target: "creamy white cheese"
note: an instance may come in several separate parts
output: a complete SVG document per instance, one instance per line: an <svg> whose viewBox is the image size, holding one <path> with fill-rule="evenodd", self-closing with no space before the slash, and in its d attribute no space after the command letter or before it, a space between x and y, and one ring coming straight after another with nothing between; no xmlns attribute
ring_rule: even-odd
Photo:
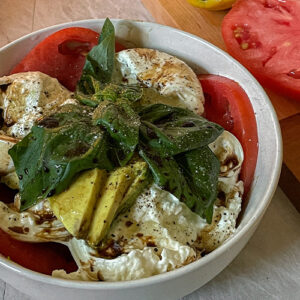
<svg viewBox="0 0 300 300"><path fill-rule="evenodd" d="M236 229L236 221L239 214L241 210L241 205L242 201L241 196L243 189L243 184L240 180L236 185L232 186L232 188L226 196L225 204L219 206L215 205L214 208L214 215L212 223L207 225L201 234L202 239L201 242L201 246L207 253L212 251L224 243L228 238L232 236Z"/></svg>
<svg viewBox="0 0 300 300"><path fill-rule="evenodd" d="M58 242L65 242L69 240L71 236L60 221L56 219L51 210L47 201L42 201L25 212L21 212L13 205L7 205L0 201L0 228L11 236L19 240L29 242L47 242L51 241Z"/></svg>
<svg viewBox="0 0 300 300"><path fill-rule="evenodd" d="M121 51L116 53L115 72L114 78L118 78L120 75L124 83L133 84L142 83L145 87L153 88L160 93L163 97L153 97L150 102L153 103L157 102L180 107L187 108L196 113L202 114L204 110L204 98L201 85L197 77L191 68L186 63L175 57L166 53L153 49L135 48Z"/></svg>
<svg viewBox="0 0 300 300"><path fill-rule="evenodd" d="M3 175L7 175L7 174L12 172L15 170L13 162L9 154L8 153L9 149L10 149L14 146L17 141L17 140L14 139L0 134L0 176Z"/></svg>
<svg viewBox="0 0 300 300"><path fill-rule="evenodd" d="M63 270L55 270L52 275L56 277L74 280L95 280L118 281L132 280L141 278L145 278L157 274L164 273L171 269L182 266L181 262L189 255L190 250L186 247L182 247L179 252L166 249L163 249L160 256L151 248L145 248L142 250L136 249L127 254L111 260L98 258L96 262L85 265L78 271L73 273L68 274ZM87 253L85 246L82 241L77 243L76 246L78 248L82 247L83 251Z"/></svg>
<svg viewBox="0 0 300 300"><path fill-rule="evenodd" d="M71 251L83 267L76 278L76 273L68 275L61 271L52 273L55 276L77 279L87 278L95 280L99 280L99 271L101 275L100 279L108 281L130 280L147 277L174 269L189 263L197 258L196 252L191 246L197 238L201 231L206 225L205 221L189 209L169 192L163 191L154 185L139 196L136 202L129 211L119 217L113 225L108 233L108 237L118 241L123 239L123 251L126 253L114 259L106 259L97 257L97 252L93 251L83 240L79 240L73 239L70 244Z"/></svg>
<svg viewBox="0 0 300 300"><path fill-rule="evenodd" d="M9 126L6 131L7 135L18 138L23 138L28 134L35 121L46 113L51 111L67 99L71 97L72 93L65 88L54 78L40 72L27 72L23 73L19 73L0 78L0 85L7 85L5 91L0 91L0 106L3 110L3 116L5 125Z"/></svg>

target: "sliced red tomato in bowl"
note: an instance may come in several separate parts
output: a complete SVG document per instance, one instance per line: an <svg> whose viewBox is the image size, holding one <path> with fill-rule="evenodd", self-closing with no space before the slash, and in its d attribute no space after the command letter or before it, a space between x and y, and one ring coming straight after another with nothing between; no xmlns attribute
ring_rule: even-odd
<svg viewBox="0 0 300 300"><path fill-rule="evenodd" d="M11 74L30 71L39 71L58 79L60 83L70 90L74 91L77 83L81 76L83 67L85 63L85 54L89 52L94 46L98 44L99 33L86 28L76 27L72 27L63 29L52 34L46 38L31 50L19 64L12 69ZM116 52L125 49L121 44L116 43Z"/></svg>
<svg viewBox="0 0 300 300"><path fill-rule="evenodd" d="M300 100L300 0L239 0L225 17L222 24L222 34L228 52L241 63L259 80L262 85L290 98Z"/></svg>
<svg viewBox="0 0 300 300"><path fill-rule="evenodd" d="M242 145L244 153L244 160L241 172L240 177L244 182L245 195L247 195L252 183L255 170L258 152L258 141L256 119L251 103L247 95L240 85L234 81L225 77L214 75L197 75L201 83L205 97L205 117L209 120L217 123L236 136Z"/></svg>
<svg viewBox="0 0 300 300"><path fill-rule="evenodd" d="M70 253L67 247L63 245L55 243L29 243L23 242L13 239L11 236L0 229L0 253L8 258L24 267L44 274L51 275L53 270L59 269L63 269L67 272L72 272L77 270L77 266Z"/></svg>

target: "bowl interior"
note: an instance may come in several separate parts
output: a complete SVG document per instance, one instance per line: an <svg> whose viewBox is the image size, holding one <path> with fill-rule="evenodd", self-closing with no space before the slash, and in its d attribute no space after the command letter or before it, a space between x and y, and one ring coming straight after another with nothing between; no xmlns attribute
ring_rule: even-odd
<svg viewBox="0 0 300 300"><path fill-rule="evenodd" d="M232 79L239 83L248 95L251 101L256 116L259 142L259 150L255 178L250 193L249 201L235 235L216 250L202 259L186 267L170 272L177 276L208 263L212 259L223 254L249 230L256 224L263 214L276 188L280 171L282 156L280 131L276 115L272 106L264 91L248 71L226 53L207 42L195 36L169 27L151 23L122 20L113 20L116 30L117 39L128 47L140 47L155 48L174 55L185 61L197 72L221 75ZM84 20L50 27L28 35L0 49L0 76L6 75L33 47L51 33L63 28L75 26L86 27L99 32L104 20ZM34 272L15 265L7 260L0 257L0 263L20 272L24 272L29 276L35 277ZM170 275L163 274L146 279L136 281L144 284L145 280L149 282L155 277L163 279ZM63 280L48 277L47 281L59 282L67 282ZM77 283L73 283L74 288Z"/></svg>

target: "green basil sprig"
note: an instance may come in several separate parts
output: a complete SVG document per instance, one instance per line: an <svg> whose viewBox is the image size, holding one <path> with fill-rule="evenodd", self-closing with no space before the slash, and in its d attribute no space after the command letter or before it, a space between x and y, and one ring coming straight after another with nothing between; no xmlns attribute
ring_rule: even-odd
<svg viewBox="0 0 300 300"><path fill-rule="evenodd" d="M97 108L94 112L93 117L95 124L103 126L109 134L113 142L113 146L114 152L119 163L122 166L126 165L132 157L137 146L139 141L139 132L140 122L139 117L135 111L134 111L129 102L124 99L119 99L115 103L111 101L103 101Z"/></svg>
<svg viewBox="0 0 300 300"><path fill-rule="evenodd" d="M86 58L86 62L84 66L83 72L83 76L90 75L102 83L107 83L111 82L112 75L114 67L115 43L115 32L114 27L110 20L107 18L104 23L99 40L98 45L92 48L88 54Z"/></svg>

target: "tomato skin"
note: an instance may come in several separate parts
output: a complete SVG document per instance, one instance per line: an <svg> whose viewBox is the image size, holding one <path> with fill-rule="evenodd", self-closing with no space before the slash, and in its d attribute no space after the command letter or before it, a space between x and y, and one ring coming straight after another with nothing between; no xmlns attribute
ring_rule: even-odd
<svg viewBox="0 0 300 300"><path fill-rule="evenodd" d="M49 75L50 76L56 78L67 88L72 91L75 91L76 84L80 77L85 62L85 58L82 54L72 55L64 55L59 53L58 46L67 40L78 40L85 41L90 44L90 49L98 43L99 34L96 32L86 28L74 27L63 29L52 34L46 38L31 50L25 57L11 72L11 74L30 71L39 71Z"/></svg>
<svg viewBox="0 0 300 300"><path fill-rule="evenodd" d="M291 99L300 100L300 58L299 54L300 48L300 37L299 33L300 23L299 17L300 11L300 1L296 0L288 0L284 1L276 0L238 0L234 5L232 9L225 17L222 24L222 34L228 53L245 66L260 82L264 86Z"/></svg>
<svg viewBox="0 0 300 300"><path fill-rule="evenodd" d="M54 78L57 78L59 82L71 91L74 91L77 83L81 76L85 61L85 56L82 54L89 51L93 46L98 45L99 33L86 28L76 27L72 27L63 29L52 34L46 38L31 50L19 64L12 69L11 74L30 71L40 71ZM120 44L116 43L116 51L120 51L126 49Z"/></svg>
<svg viewBox="0 0 300 300"><path fill-rule="evenodd" d="M247 95L239 85L239 84L232 80L218 75L197 75L201 83L205 97L205 117L209 120L219 124L238 138L243 148L244 154L244 160L239 178L244 181L245 197L250 189L253 179L256 165L258 150L258 143L257 128L255 116L251 103Z"/></svg>
<svg viewBox="0 0 300 300"><path fill-rule="evenodd" d="M85 41L72 39L68 39L58 45L58 51L60 54L67 55L84 55L90 51L91 47L90 43Z"/></svg>
<svg viewBox="0 0 300 300"><path fill-rule="evenodd" d="M68 272L72 272L77 270L76 264L68 250L65 246L59 244L49 243L31 243L23 242L16 240L11 237L6 233L0 229L0 253L5 256L24 267L44 274L51 275L53 270L58 269L63 269Z"/></svg>

